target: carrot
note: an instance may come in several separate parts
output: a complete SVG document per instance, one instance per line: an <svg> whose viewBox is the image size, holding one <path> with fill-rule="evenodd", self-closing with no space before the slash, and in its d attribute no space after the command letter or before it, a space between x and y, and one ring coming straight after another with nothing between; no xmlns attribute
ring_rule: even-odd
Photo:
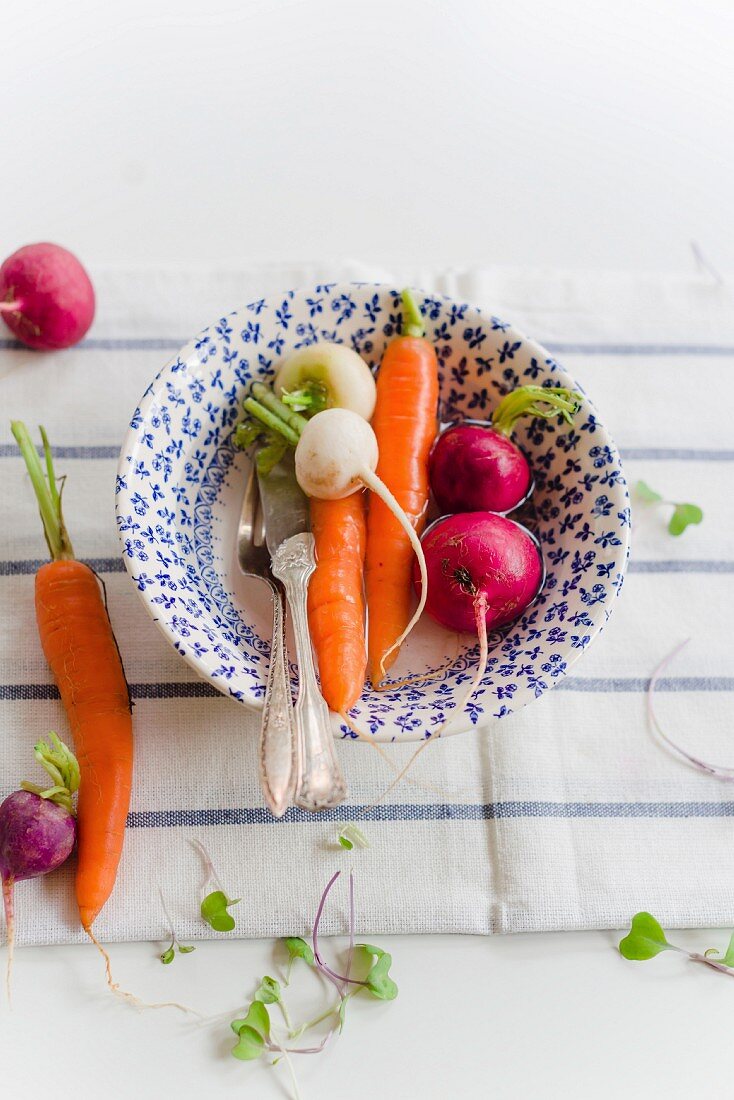
<svg viewBox="0 0 734 1100"><path fill-rule="evenodd" d="M310 502L311 529L315 539L317 566L308 586L308 612L311 637L317 655L322 694L332 711L342 714L352 708L361 694L367 660L364 633L363 569L365 550L365 525L364 494L358 492L338 500L320 500L313 497Z"/></svg>
<svg viewBox="0 0 734 1100"><path fill-rule="evenodd" d="M131 704L123 667L98 580L91 568L76 560L66 531L48 438L41 427L46 465L46 476L24 423L16 421L10 424L29 472L38 503L52 560L37 571L35 582L36 617L42 647L57 684L73 736L81 777L78 804L78 849L76 895L81 924L93 939L91 926L112 891L121 853L131 790L133 750Z"/></svg>
<svg viewBox="0 0 734 1100"><path fill-rule="evenodd" d="M377 403L372 423L379 446L377 474L391 491L419 534L424 527L428 501L428 454L436 432L438 389L438 367L434 346L425 339L422 315L408 290L403 292L404 320L402 333L386 348L377 378ZM366 588L368 612L368 661L372 683L376 686L397 657L396 640L400 638L411 617L413 551L404 530L383 502L372 494L368 513L366 557Z"/></svg>

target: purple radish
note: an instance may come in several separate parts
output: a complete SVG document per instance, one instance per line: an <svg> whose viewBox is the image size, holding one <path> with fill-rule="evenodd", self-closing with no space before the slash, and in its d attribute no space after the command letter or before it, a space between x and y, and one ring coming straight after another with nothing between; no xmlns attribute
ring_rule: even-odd
<svg viewBox="0 0 734 1100"><path fill-rule="evenodd" d="M500 627L516 619L536 598L543 584L544 568L539 545L529 531L518 523L490 512L469 512L441 518L428 528L422 539L428 574L427 613L447 629L478 634L480 645L478 669L463 698L456 708L457 715L476 691L484 672L488 654L487 630ZM419 594L421 588L419 575L414 572L414 584Z"/></svg>
<svg viewBox="0 0 734 1100"><path fill-rule="evenodd" d="M22 247L5 260L0 269L0 315L18 340L36 350L50 350L67 348L81 340L91 325L95 310L95 298L93 286L83 266L73 254L60 246L49 243L39 243Z"/></svg>
<svg viewBox="0 0 734 1100"><path fill-rule="evenodd" d="M559 414L571 425L582 398L564 387L548 388L530 385L517 388L502 399L489 423L469 421L452 425L439 434L433 446L429 460L429 479L434 496L442 513L489 511L504 514L519 506L528 496L532 487L532 474L526 455L510 438L517 420L524 416L551 418Z"/></svg>
<svg viewBox="0 0 734 1100"><path fill-rule="evenodd" d="M0 873L7 930L8 955L6 983L9 1000L14 944L14 886L16 882L49 873L61 865L73 851L76 834L76 821L71 798L79 787L79 768L75 757L55 733L51 733L52 746L41 740L34 748L36 758L51 776L53 786L46 789L24 782L21 789L10 794L0 805Z"/></svg>

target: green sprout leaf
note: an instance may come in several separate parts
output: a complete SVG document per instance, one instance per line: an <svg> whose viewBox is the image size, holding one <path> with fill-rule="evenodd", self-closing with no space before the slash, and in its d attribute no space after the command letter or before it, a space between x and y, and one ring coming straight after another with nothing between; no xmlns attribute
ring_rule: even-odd
<svg viewBox="0 0 734 1100"><path fill-rule="evenodd" d="M369 847L369 843L364 833L353 823L347 823L341 827L338 837L339 844L346 850L353 850L355 847L364 849Z"/></svg>
<svg viewBox="0 0 734 1100"><path fill-rule="evenodd" d="M270 976L264 976L255 994L255 1001L265 1004L271 1004L280 1002L281 996L280 984Z"/></svg>
<svg viewBox="0 0 734 1100"><path fill-rule="evenodd" d="M201 903L201 915L204 921L210 925L214 931L232 931L235 927L235 920L228 911L228 908L238 903L239 899L229 900L222 890L216 890L207 895Z"/></svg>
<svg viewBox="0 0 734 1100"><path fill-rule="evenodd" d="M380 948L369 944L359 944L355 945L364 951L369 956L376 959L365 978L366 986L373 996L381 1000L394 1000L398 994L398 987L389 975L389 970L392 963L392 956Z"/></svg>
<svg viewBox="0 0 734 1100"><path fill-rule="evenodd" d="M663 496L650 487L642 480L638 480L635 486L635 494L643 500L650 503L654 503L663 501Z"/></svg>
<svg viewBox="0 0 734 1100"><path fill-rule="evenodd" d="M243 1061L248 1061L257 1060L264 1053L265 1047L265 1040L254 1028L244 1025L238 1033L238 1040L231 1052L234 1057Z"/></svg>
<svg viewBox="0 0 734 1100"><path fill-rule="evenodd" d="M180 954L187 954L192 952L196 950L195 946L189 945L178 945L178 950Z"/></svg>
<svg viewBox="0 0 734 1100"><path fill-rule="evenodd" d="M674 511L668 525L668 530L671 535L678 536L682 534L689 525L693 525L700 524L703 519L703 513L700 507L693 504L685 503L680 503L675 505Z"/></svg>
<svg viewBox="0 0 734 1100"><path fill-rule="evenodd" d="M238 1037L238 1042L232 1050L232 1055L240 1060L246 1061L255 1060L261 1056L265 1048L270 1032L270 1022L267 1010L260 1001L252 1001L244 1018L232 1020L230 1026Z"/></svg>
<svg viewBox="0 0 734 1100"><path fill-rule="evenodd" d="M662 928L656 919L650 914L644 911L636 914L632 920L630 932L620 941L618 948L623 957L629 960L639 961L651 959L663 951L673 949L673 945L669 944Z"/></svg>
<svg viewBox="0 0 734 1100"><path fill-rule="evenodd" d="M310 966L314 966L314 956L312 948L306 941L299 937L286 937L284 941L289 956L289 960L293 961L297 958L301 958Z"/></svg>
<svg viewBox="0 0 734 1100"><path fill-rule="evenodd" d="M265 1005L258 1001L252 1001L244 1018L232 1020L230 1026L238 1037L238 1042L232 1050L232 1055L240 1060L246 1061L258 1059L264 1052L270 1032L270 1019Z"/></svg>
<svg viewBox="0 0 734 1100"><path fill-rule="evenodd" d="M174 948L173 944L160 955L160 960L164 965L168 965L173 961L174 957Z"/></svg>

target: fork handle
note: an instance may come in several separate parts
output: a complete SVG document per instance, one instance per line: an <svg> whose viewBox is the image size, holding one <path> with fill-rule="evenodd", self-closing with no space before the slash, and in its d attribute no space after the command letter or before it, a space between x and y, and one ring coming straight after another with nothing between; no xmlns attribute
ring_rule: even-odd
<svg viewBox="0 0 734 1100"><path fill-rule="evenodd" d="M308 581L315 568L314 544L313 535L303 533L286 540L277 550L273 562L273 571L284 583L293 621L299 667L299 692L295 708L298 743L298 753L295 804L311 813L337 807L346 797L347 787L337 761L328 708L320 692L316 677L307 617L307 597Z"/></svg>
<svg viewBox="0 0 734 1100"><path fill-rule="evenodd" d="M259 742L259 763L261 787L266 801L274 816L281 817L292 800L296 781L295 754L295 724L288 671L285 632L285 596L281 583L271 583L273 610L273 626L270 662Z"/></svg>

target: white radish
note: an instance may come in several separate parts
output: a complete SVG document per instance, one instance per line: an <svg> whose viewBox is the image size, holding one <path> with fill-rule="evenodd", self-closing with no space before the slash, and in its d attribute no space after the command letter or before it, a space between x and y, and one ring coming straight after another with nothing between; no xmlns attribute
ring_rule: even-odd
<svg viewBox="0 0 734 1100"><path fill-rule="evenodd" d="M410 521L393 495L375 473L379 452L375 433L365 419L356 412L341 408L323 410L309 420L303 429L295 453L296 477L303 491L309 496L325 500L342 499L365 485L379 497L396 517L407 533L417 557L421 581L419 604L407 627L391 647L388 653L400 646L416 624L425 606L428 586L427 568L421 543Z"/></svg>
<svg viewBox="0 0 734 1100"><path fill-rule="evenodd" d="M370 420L374 412L376 397L376 385L369 366L354 350L343 344L321 342L297 350L286 359L278 370L274 383L275 393L295 410L338 408L348 409L358 414L366 420Z"/></svg>

